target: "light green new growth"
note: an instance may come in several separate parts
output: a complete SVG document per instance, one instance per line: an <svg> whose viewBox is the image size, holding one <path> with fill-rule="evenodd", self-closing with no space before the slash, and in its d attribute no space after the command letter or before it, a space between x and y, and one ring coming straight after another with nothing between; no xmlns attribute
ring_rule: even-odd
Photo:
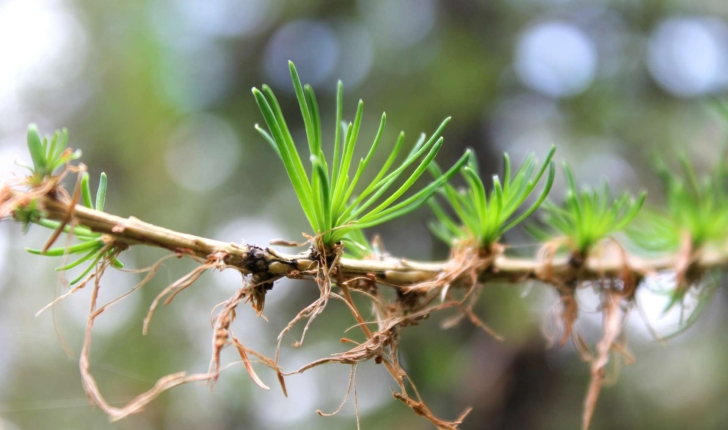
<svg viewBox="0 0 728 430"><path fill-rule="evenodd" d="M567 237L569 250L584 256L597 244L604 239L625 229L638 213L642 206L646 197L646 192L642 192L636 199L627 192L622 193L617 199L613 199L608 184L605 180L601 191L587 187L580 192L577 187L573 172L566 162L563 166L568 188L563 207L557 205L550 201L545 201L542 207L544 211L543 220L547 226L548 230L543 230L533 226L529 226L529 231L542 241L560 237Z"/></svg>
<svg viewBox="0 0 728 430"><path fill-rule="evenodd" d="M294 64L289 62L290 73L303 118L309 147L310 172L306 171L277 101L271 89L266 85L252 90L270 132L257 128L282 160L302 208L315 234L320 237L321 244L327 248L344 239L350 233L369 227L375 226L408 213L425 203L429 197L464 165L468 158L467 153L446 173L440 175L430 184L403 200L399 200L413 185L432 162L443 144L442 133L450 118L445 119L429 139L422 137L400 165L390 171L402 149L405 134L401 132L390 155L373 180L357 195L355 191L362 174L370 163L382 137L386 121L386 114L382 115L378 131L366 156L360 160L354 174L350 176L354 151L359 134L363 112L363 101L359 102L353 123L342 124L343 98L343 85L339 81L337 91L336 125L333 154L330 166L322 148L322 134L321 121L315 95L310 85L302 85ZM386 193L411 165L417 167L395 192ZM340 124L343 128L343 133L339 131Z"/></svg>
<svg viewBox="0 0 728 430"><path fill-rule="evenodd" d="M662 211L651 210L640 221L639 229L629 230L630 237L637 245L646 250L658 252L673 252L679 249L685 238L690 240L691 249L695 250L707 245L723 244L728 234L728 167L725 162L728 152L725 147L719 152L717 164L711 171L699 178L686 155L682 154L679 159L683 173L682 177L660 160L657 163L657 171L664 185L666 193L666 209Z"/></svg>
<svg viewBox="0 0 728 430"><path fill-rule="evenodd" d="M448 216L442 206L434 199L430 199L430 205L439 222L431 224L431 229L436 236L452 246L459 241L475 240L481 249L488 250L497 242L503 234L521 222L536 210L548 195L554 180L555 170L552 160L556 147L552 147L538 171L534 174L537 163L535 156L531 153L512 177L510 160L508 154L504 154L504 181L502 185L497 175L493 175L493 190L486 195L485 187L479 176L476 158L472 153L468 164L462 171L468 186L465 190L458 191L448 183L439 192L449 204L457 216L458 222ZM545 186L538 198L529 208L514 219L513 216L533 191L548 167L549 171ZM442 176L439 168L434 164L429 167L436 177Z"/></svg>
<svg viewBox="0 0 728 430"><path fill-rule="evenodd" d="M35 124L29 124L27 134L27 144L32 160L33 166L23 166L31 171L30 181L32 185L38 185L42 182L44 178L52 176L53 172L68 162L77 159L82 155L80 149L73 152L66 150L68 138L68 132L65 128L60 131L56 131L51 140L47 137L41 138L40 132Z"/></svg>
<svg viewBox="0 0 728 430"><path fill-rule="evenodd" d="M101 234L93 232L85 227L64 225L63 231L78 238L80 243L66 247L59 247L50 249L45 252L39 250L25 248L29 253L57 257L68 255L80 255L81 257L70 263L55 269L57 271L66 271L74 268L86 262L91 261L87 268L77 277L70 281L71 286L85 278L104 257L110 258L113 265L118 268L125 267L116 257L116 250L112 247L107 247ZM84 173L81 180L81 199L84 206L100 211L104 210L107 186L107 175L101 172L99 184L94 204L92 200L88 173ZM50 229L55 230L61 227L60 222L44 218L39 215L34 217L33 222Z"/></svg>

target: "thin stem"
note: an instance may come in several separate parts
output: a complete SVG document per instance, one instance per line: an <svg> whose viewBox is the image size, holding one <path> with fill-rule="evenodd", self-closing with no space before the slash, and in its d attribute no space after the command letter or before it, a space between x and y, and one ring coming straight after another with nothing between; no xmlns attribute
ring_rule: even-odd
<svg viewBox="0 0 728 430"><path fill-rule="evenodd" d="M115 242L120 246L143 245L163 248L179 254L188 254L206 258L217 253L225 255L224 261L227 265L237 267L241 272L268 277L272 279L287 276L298 278L315 269L318 261L307 253L295 254L283 254L269 248L252 245L239 245L196 236L167 229L132 218L124 218L76 205L73 211L75 224L102 234L105 242ZM374 276L379 283L397 288L436 279L447 268L448 262L418 262L395 258L382 261L342 258L339 265L343 281L364 276ZM496 280L503 282L518 284L528 279L540 279L542 272L548 269L550 279L560 279L574 276L574 269L567 258L555 258L549 265L537 259L518 258L499 256L488 270L481 273L479 279L484 282ZM623 277L626 269L639 279L647 273L674 268L680 256L673 254L658 258L644 259L613 257L589 257L578 274L581 279L598 279ZM38 197L38 204L44 208L48 219L63 220L69 212L68 204L46 196ZM728 265L728 251L705 251L696 262L696 267L705 270ZM26 193L11 189L9 199L22 198ZM254 267L265 267L264 271L255 271Z"/></svg>

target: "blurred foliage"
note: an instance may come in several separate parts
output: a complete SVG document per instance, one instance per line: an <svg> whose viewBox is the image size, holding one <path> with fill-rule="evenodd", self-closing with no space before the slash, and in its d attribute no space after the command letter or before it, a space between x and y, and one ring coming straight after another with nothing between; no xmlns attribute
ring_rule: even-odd
<svg viewBox="0 0 728 430"><path fill-rule="evenodd" d="M613 198L609 185L605 180L600 190L588 188L579 189L571 167L565 163L563 167L568 186L562 207L548 200L543 206L543 220L546 225L545 230L531 224L529 231L543 243L553 239L558 240L562 238L566 240L564 246L583 260L594 247L604 240L624 230L632 221L641 209L647 195L643 191L636 199L627 192L622 193L618 198Z"/></svg>
<svg viewBox="0 0 728 430"><path fill-rule="evenodd" d="M642 220L638 228L631 229L630 236L637 245L644 249L655 252L668 252L678 250L686 240L693 251L705 246L721 248L728 233L728 146L722 144L722 149L717 151L715 167L699 175L685 153L679 157L679 169L667 165L662 159L658 159L657 172L663 183L666 195L666 210L654 209Z"/></svg>

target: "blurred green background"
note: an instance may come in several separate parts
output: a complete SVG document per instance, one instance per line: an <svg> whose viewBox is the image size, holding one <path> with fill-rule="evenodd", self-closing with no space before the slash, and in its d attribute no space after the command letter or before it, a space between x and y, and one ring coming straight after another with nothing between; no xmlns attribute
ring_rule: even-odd
<svg viewBox="0 0 728 430"><path fill-rule="evenodd" d="M701 168L709 165L727 134L722 122L705 105L728 88L728 3L715 0L515 0L509 1L363 0L356 2L259 0L1 0L0 5L0 179L20 173L13 160L25 161L25 127L35 121L45 133L68 126L72 147L82 149L94 183L102 170L110 176L106 211L217 239L263 244L276 236L298 241L308 228L280 162L252 127L261 118L249 89L266 82L276 91L300 146L306 140L288 76L287 60L294 60L303 79L316 89L330 144L333 137L335 80L345 81L345 117L352 118L358 98L366 101L362 142L372 139L382 110L388 113L388 127L382 147L393 144L398 131L405 130L411 146L420 132L431 132L445 116L453 116L438 160L451 164L468 146L476 149L483 172L499 173L503 150L518 160L530 150L542 155L556 143L558 160L571 161L581 182L593 184L607 177L615 189L650 190L649 202L659 204L659 187L649 167L652 155L687 150ZM67 358L57 337L51 312L33 317L54 295L54 260L27 255L23 248L42 244L48 233L36 227L23 236L18 224L2 222L0 234L0 429L280 429L356 428L352 398L336 418L319 418L315 410L334 411L345 394L348 366L328 366L288 379L289 399L282 396L271 373L259 368L271 391L258 390L240 366L226 372L212 392L205 386L187 385L164 394L140 414L115 423L87 403L75 358ZM551 322L558 296L541 285L490 286L486 289L477 313L507 340L501 344L467 323L443 332L436 317L404 332L402 359L425 400L440 418L453 419L468 405L474 408L463 429L578 429L589 370L570 346L548 349L542 326ZM637 363L620 369L617 385L602 391L592 429L722 429L728 427L726 296L720 292L696 326L666 345L656 343L636 311L629 317L628 332ZM167 307L158 310L147 337L141 335L142 318L155 294L194 266L184 261L171 261L147 287L104 315L96 325L91 368L109 402L121 406L168 372L207 370L211 343L210 310L241 286L238 274L209 273ZM251 309L241 307L234 331L248 345L271 355L278 333L296 312L318 296L314 284L302 281L281 281L267 297L267 322L255 318ZM430 425L390 396L391 379L383 369L369 362L358 369L358 401L363 428L430 429ZM289 347L301 332L285 338L282 364L287 370L344 348L337 341L354 322L340 303L332 303L313 325L302 348ZM430 236L425 223L432 218L426 209L371 231L383 235L388 252L417 259L444 259L448 250ZM57 306L57 322L77 356L90 293L84 291ZM675 329L678 315L660 313L667 299L641 291L638 298L651 324L663 335ZM592 343L598 338L600 321L594 294L584 290L579 328ZM138 275L115 272L104 277L102 300L107 301L136 284ZM130 268L146 267L164 253L135 248L121 256ZM506 236L512 252L533 255L537 247L519 230ZM561 187L559 178L552 193L557 198ZM669 273L655 282L672 282Z"/></svg>

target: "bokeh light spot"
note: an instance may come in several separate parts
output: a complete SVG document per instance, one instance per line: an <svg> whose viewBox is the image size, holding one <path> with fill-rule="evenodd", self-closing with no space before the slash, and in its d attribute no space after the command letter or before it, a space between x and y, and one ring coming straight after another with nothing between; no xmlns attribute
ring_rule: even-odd
<svg viewBox="0 0 728 430"><path fill-rule="evenodd" d="M235 37L255 34L267 27L279 10L279 2L275 0L248 0L244 1L230 0L176 0L175 5L189 28L199 34L214 37Z"/></svg>
<svg viewBox="0 0 728 430"><path fill-rule="evenodd" d="M675 95L685 97L695 96L722 90L728 82L728 27L721 21L714 19L707 19L682 17L668 19L659 24L649 40L647 60L648 67L656 82L665 90Z"/></svg>
<svg viewBox="0 0 728 430"><path fill-rule="evenodd" d="M434 28L437 16L436 5L433 0L360 0L358 4L360 12L364 17L375 38L384 49L398 50L410 47L424 39Z"/></svg>
<svg viewBox="0 0 728 430"><path fill-rule="evenodd" d="M86 52L86 34L76 17L69 13L63 2L46 0L9 0L0 3L0 111L3 117L2 123L7 126L18 113L19 108L23 106L26 92L31 89L42 89L46 91L62 88L83 69Z"/></svg>
<svg viewBox="0 0 728 430"><path fill-rule="evenodd" d="M350 90L360 84L367 76L371 68L374 58L374 50L371 36L367 28L360 24L353 22L341 22L334 26L341 48L338 62L333 73L334 78L343 80L346 89ZM323 89L333 92L336 90L336 86L328 86Z"/></svg>
<svg viewBox="0 0 728 430"><path fill-rule="evenodd" d="M594 78L597 64L597 53L595 45L584 32L574 25L563 22L544 22L536 25L526 30L522 35L516 49L515 69L522 82L529 87L539 92L552 97L564 97L571 96L581 93L590 85Z"/></svg>
<svg viewBox="0 0 728 430"><path fill-rule="evenodd" d="M315 86L325 81L332 73L339 57L339 42L335 34L327 24L318 21L301 20L288 23L277 31L270 40L266 48L264 63L266 74L275 86L293 93L286 61L292 60L296 65L297 69L303 80Z"/></svg>

